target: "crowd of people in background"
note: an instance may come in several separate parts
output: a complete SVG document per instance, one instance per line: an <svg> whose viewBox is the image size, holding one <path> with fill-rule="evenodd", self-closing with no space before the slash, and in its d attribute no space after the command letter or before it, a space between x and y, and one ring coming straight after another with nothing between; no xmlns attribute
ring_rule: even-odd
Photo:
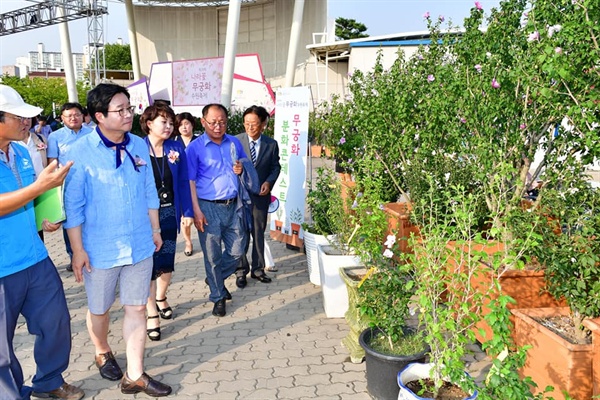
<svg viewBox="0 0 600 400"><path fill-rule="evenodd" d="M209 300L214 303L212 314L218 317L226 316L226 302L233 298L224 281L235 273L237 288L247 287L247 275L262 283L272 282L267 271L276 271L264 239L271 190L280 173L278 142L262 134L269 122L269 113L261 106L251 106L243 114L245 132L227 133L228 111L221 103L204 106L199 119L205 133L195 132L197 119L188 112L176 114L166 101L157 101L145 109L139 121L144 138L131 134L135 111L126 88L112 84L100 84L88 93L87 107L74 103L65 103L60 110L61 128L53 130L39 108L26 103L14 89L0 84L0 240L11 250L0 252L0 309L7 317L0 324L9 345L0 348L0 391L15 399L33 396L45 398L82 399L84 391L63 381L62 374L67 369L71 347L70 317L60 278L43 244L43 231L52 232L62 228L66 249L71 261L67 268L85 288L88 307L86 322L100 375L107 380L120 381L121 392L127 394L144 393L156 397L170 395L172 388L148 375L144 369L145 340L161 341L160 319L173 319L177 308L167 301L168 288L175 270L176 241L180 231L185 241L184 254L190 257L194 251L191 228L195 226L204 258L205 282L210 289ZM29 332L36 336L34 355L37 367L31 387L25 384L22 370L11 345L20 313L26 317ZM45 191L63 184L66 220L58 222L44 221L40 233L36 229L33 200ZM109 344L110 322L109 312L118 293L124 310L123 333L127 363L125 370L117 362ZM251 258L246 256L252 240Z"/></svg>

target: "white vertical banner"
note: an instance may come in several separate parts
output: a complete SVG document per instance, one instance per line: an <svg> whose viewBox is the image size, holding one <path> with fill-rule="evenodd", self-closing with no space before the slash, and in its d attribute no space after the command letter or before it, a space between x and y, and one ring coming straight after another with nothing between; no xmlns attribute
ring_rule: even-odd
<svg viewBox="0 0 600 400"><path fill-rule="evenodd" d="M305 197L307 158L310 91L308 87L291 87L277 89L275 109L275 125L274 136L278 143L280 152L281 173L272 191L272 195L279 199L279 208L271 216L270 228L272 238L298 247L302 247L301 225L304 221L305 207Z"/></svg>

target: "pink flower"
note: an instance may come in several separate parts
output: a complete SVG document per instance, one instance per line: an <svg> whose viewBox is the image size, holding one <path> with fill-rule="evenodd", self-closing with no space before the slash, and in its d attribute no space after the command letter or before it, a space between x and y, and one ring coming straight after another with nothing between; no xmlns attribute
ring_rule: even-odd
<svg viewBox="0 0 600 400"><path fill-rule="evenodd" d="M483 8L480 2L479 1L475 1L475 6L477 10L482 10Z"/></svg>
<svg viewBox="0 0 600 400"><path fill-rule="evenodd" d="M427 79L429 82L433 82L435 79L435 77L431 74L429 75L428 75Z"/></svg>
<svg viewBox="0 0 600 400"><path fill-rule="evenodd" d="M492 78L491 86L496 89L500 88L500 85L498 81L494 78L493 80Z"/></svg>
<svg viewBox="0 0 600 400"><path fill-rule="evenodd" d="M445 21L445 17L442 15L441 14L438 18L440 22L444 22Z"/></svg>
<svg viewBox="0 0 600 400"><path fill-rule="evenodd" d="M535 31L529 35L527 39L528 42L539 41L540 37L540 35L538 31Z"/></svg>
<svg viewBox="0 0 600 400"><path fill-rule="evenodd" d="M523 130L526 129L526 125L525 123L521 123L519 127L522 131Z"/></svg>
<svg viewBox="0 0 600 400"><path fill-rule="evenodd" d="M345 137L342 137L341 139L340 137L339 144L344 145L342 144L346 143L346 141Z"/></svg>
<svg viewBox="0 0 600 400"><path fill-rule="evenodd" d="M474 67L477 71L477 72L481 73L482 67L480 64L476 64Z"/></svg>
<svg viewBox="0 0 600 400"><path fill-rule="evenodd" d="M468 121L463 117L461 119L460 117L460 122L464 124L465 123Z"/></svg>
<svg viewBox="0 0 600 400"><path fill-rule="evenodd" d="M37 150L37 151L41 151L46 149L47 147L47 145L42 142L39 143L38 142L36 146Z"/></svg>
<svg viewBox="0 0 600 400"><path fill-rule="evenodd" d="M423 16L424 19L429 19L430 17L430 13L428 10Z"/></svg>
<svg viewBox="0 0 600 400"><path fill-rule="evenodd" d="M176 150L171 149L168 154L167 156L170 163L174 164L178 162L179 160L179 152L175 151Z"/></svg>
<svg viewBox="0 0 600 400"><path fill-rule="evenodd" d="M393 251L392 251L389 249L385 249L384 253L383 254L384 257L388 258L392 258L393 256Z"/></svg>
<svg viewBox="0 0 600 400"><path fill-rule="evenodd" d="M148 164L140 157L136 155L134 158L135 164L135 166L144 166Z"/></svg>
<svg viewBox="0 0 600 400"><path fill-rule="evenodd" d="M559 55L563 53L563 49L560 47L556 47L554 50L556 54L560 54Z"/></svg>

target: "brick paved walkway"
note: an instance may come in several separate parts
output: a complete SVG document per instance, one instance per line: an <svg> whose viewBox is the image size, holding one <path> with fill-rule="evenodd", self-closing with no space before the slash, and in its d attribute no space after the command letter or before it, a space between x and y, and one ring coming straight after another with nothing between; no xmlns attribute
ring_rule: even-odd
<svg viewBox="0 0 600 400"><path fill-rule="evenodd" d="M281 242L269 242L279 272L269 273L274 279L270 285L250 279L247 287L241 291L235 285L235 279L231 278L226 283L234 299L227 303L227 315L222 318L211 316L212 303L208 302L208 288L204 283L205 274L197 237L194 232L195 253L190 257L183 256L183 240L180 235L176 259L176 268L168 296L175 315L174 320L162 321L162 341L147 343L146 368L148 373L173 386L171 399L371 399L366 390L365 364L351 364L348 351L339 342L349 331L344 319L329 319L325 317L320 288L310 283L304 254L287 249ZM63 280L72 318L73 348L70 365L64 379L86 390L86 399L149 398L143 394L132 396L122 395L117 383L102 379L94 364L94 349L85 327L86 300L83 285L76 283L72 274L65 269L68 262L62 239L62 232L46 234L46 244ZM22 318L17 329L14 344L29 384L34 371L32 352L33 337L28 334ZM120 365L125 368L125 349L121 331L123 312L118 301L111 311L110 343ZM483 376L482 371L489 367L489 361L479 350L472 358L470 373L480 380Z"/></svg>

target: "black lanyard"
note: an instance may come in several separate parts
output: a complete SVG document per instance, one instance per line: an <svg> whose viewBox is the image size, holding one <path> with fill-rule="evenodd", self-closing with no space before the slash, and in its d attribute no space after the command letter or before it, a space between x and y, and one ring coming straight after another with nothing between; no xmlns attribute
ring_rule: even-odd
<svg viewBox="0 0 600 400"><path fill-rule="evenodd" d="M165 164L165 160L166 156L164 150L164 143L163 146L163 156L161 161L162 165L162 166L158 164L157 157L153 146L149 140L147 136L145 139L147 143L148 143L153 155L153 158L159 173L161 181L161 187L165 188L164 180Z"/></svg>

